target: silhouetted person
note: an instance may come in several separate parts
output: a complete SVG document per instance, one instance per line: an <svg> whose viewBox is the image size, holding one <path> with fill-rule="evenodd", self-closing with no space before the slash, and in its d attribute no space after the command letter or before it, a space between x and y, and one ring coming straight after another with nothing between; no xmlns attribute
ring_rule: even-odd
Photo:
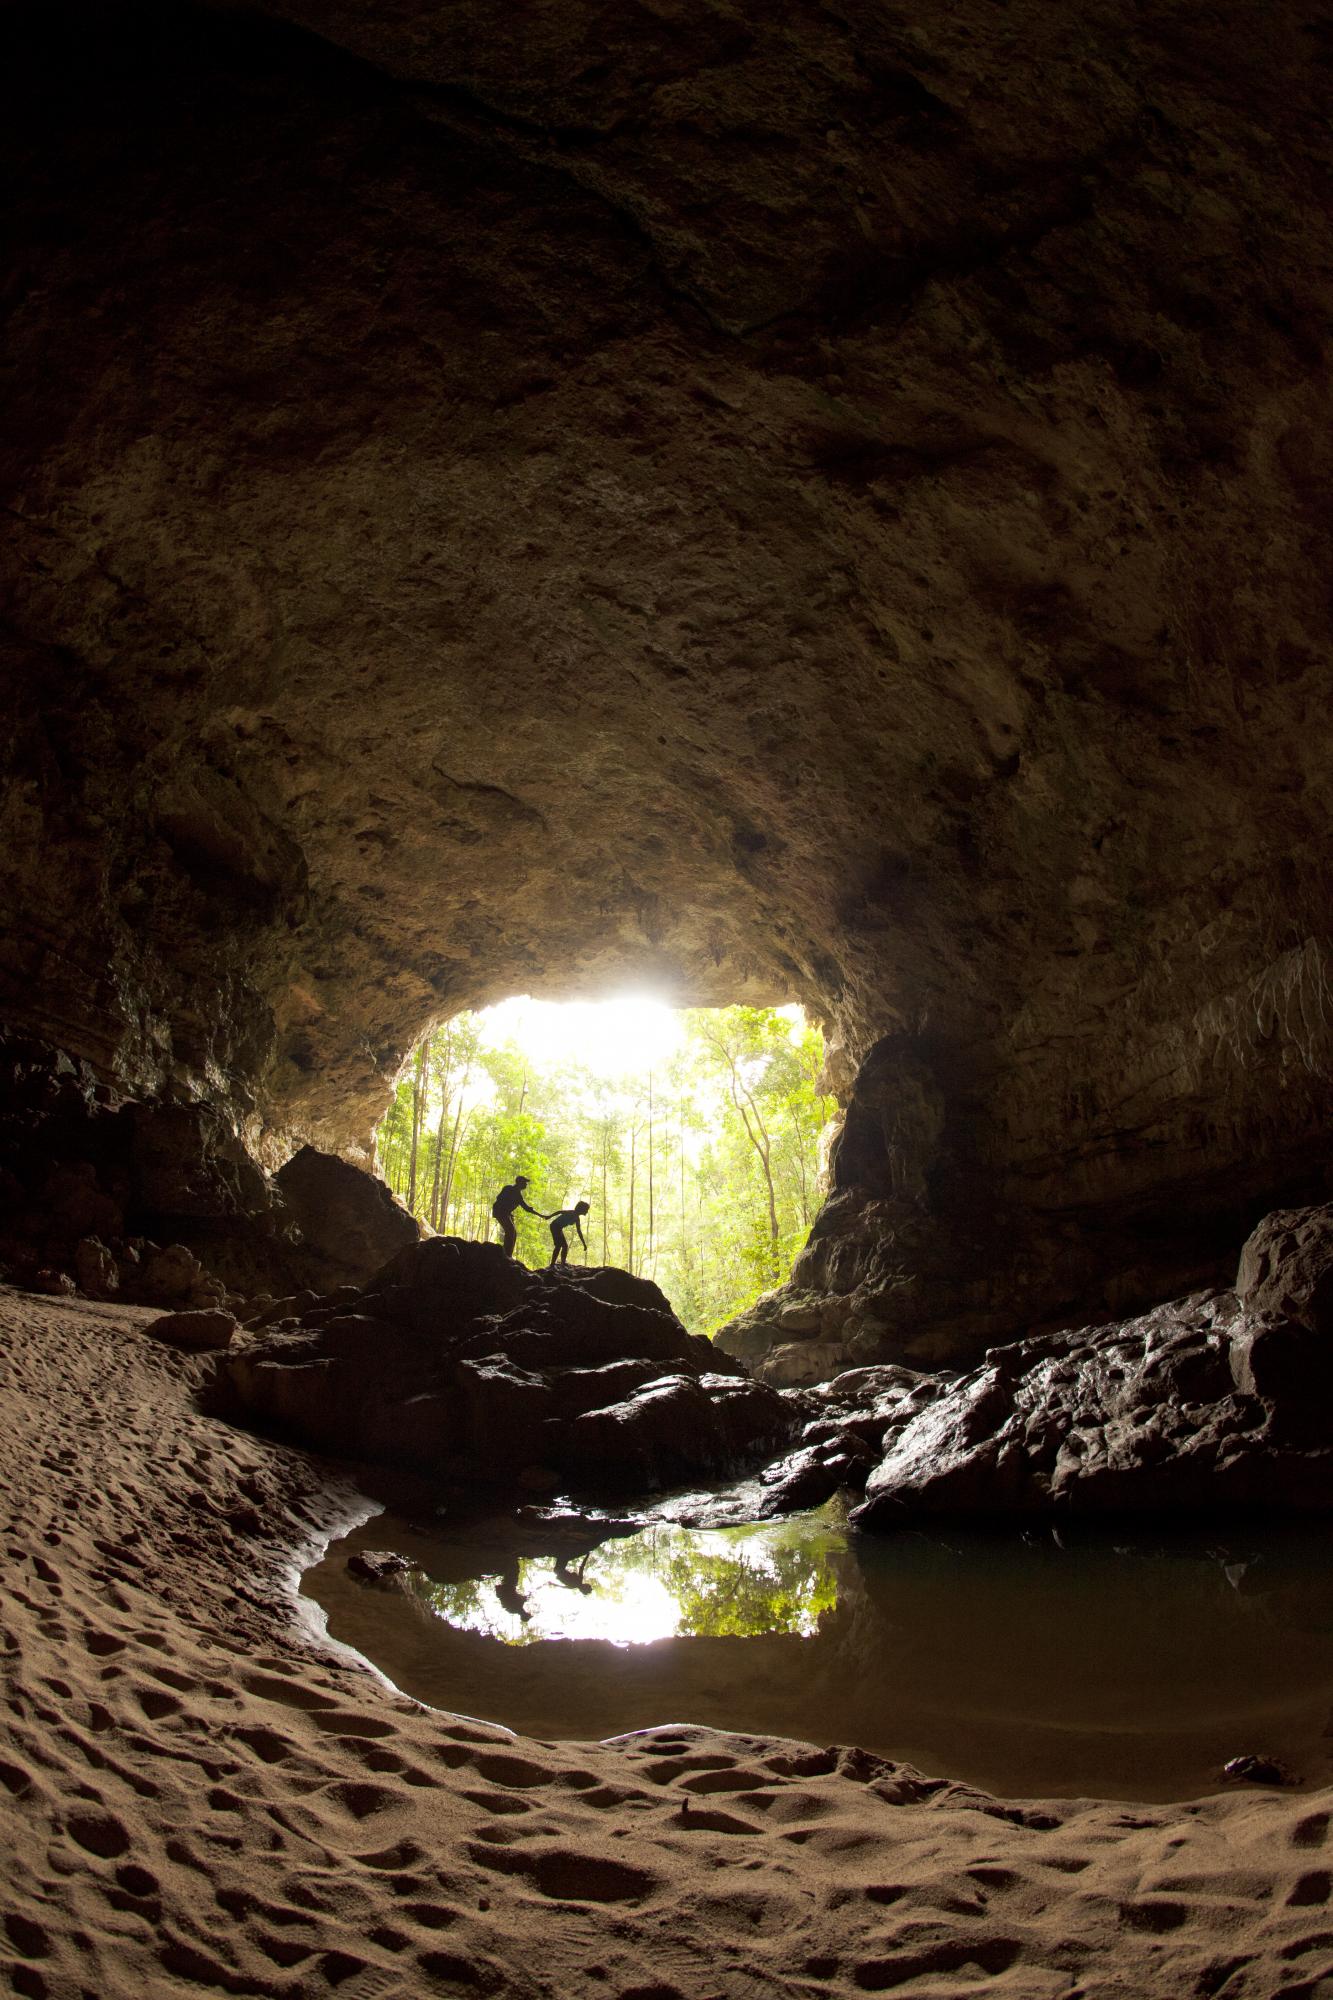
<svg viewBox="0 0 1333 2000"><path fill-rule="evenodd" d="M523 1197L523 1191L529 1183L528 1177L519 1174L513 1182L503 1187L493 1203L492 1215L502 1228L504 1252L512 1258L515 1254L516 1236L515 1211L520 1208L541 1219L551 1219L543 1213L531 1207Z"/></svg>
<svg viewBox="0 0 1333 2000"><path fill-rule="evenodd" d="M496 1581L496 1598L503 1608L526 1623L530 1621L531 1615L527 1608L526 1595L520 1588L520 1570L518 1558L514 1557L508 1560L503 1571Z"/></svg>
<svg viewBox="0 0 1333 2000"><path fill-rule="evenodd" d="M552 1268L558 1263L567 1264L568 1248L565 1232L571 1224L575 1227L586 1256L587 1244L581 1227L581 1217L589 1213L590 1204L584 1200L577 1203L573 1208L562 1210L550 1217L551 1231L554 1246L550 1262Z"/></svg>
<svg viewBox="0 0 1333 2000"><path fill-rule="evenodd" d="M586 1580L585 1572L591 1551L586 1551L580 1559L576 1570L571 1567L572 1558L568 1554L557 1556L554 1560L554 1575L562 1585L586 1595L594 1592L595 1586Z"/></svg>

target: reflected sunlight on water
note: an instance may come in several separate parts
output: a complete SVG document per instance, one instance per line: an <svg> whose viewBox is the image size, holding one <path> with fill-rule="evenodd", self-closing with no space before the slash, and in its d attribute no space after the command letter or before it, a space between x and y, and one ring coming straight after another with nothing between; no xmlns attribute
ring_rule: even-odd
<svg viewBox="0 0 1333 2000"><path fill-rule="evenodd" d="M627 1647L674 1637L752 1637L773 1633L812 1637L838 1596L831 1555L841 1538L812 1534L807 1523L785 1522L706 1531L658 1523L640 1533L607 1543L578 1557L512 1557L499 1572L445 1583L419 1574L412 1587L421 1601L450 1626L519 1645L548 1640L600 1640Z"/></svg>

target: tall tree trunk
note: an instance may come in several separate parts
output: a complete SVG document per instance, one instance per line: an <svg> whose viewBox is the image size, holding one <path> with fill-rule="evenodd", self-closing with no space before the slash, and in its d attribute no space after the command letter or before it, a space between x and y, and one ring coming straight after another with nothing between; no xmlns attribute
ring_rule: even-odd
<svg viewBox="0 0 1333 2000"><path fill-rule="evenodd" d="M654 1200L654 1125L653 1076L651 1068L648 1074L648 1120L647 1131L648 1153L648 1199L646 1241L646 1259L651 1260L651 1268L655 1273L656 1263Z"/></svg>
<svg viewBox="0 0 1333 2000"><path fill-rule="evenodd" d="M409 1209L415 1214L416 1206L418 1151L424 1105L424 1093L423 1084L426 1056L426 1046L424 1042L418 1049L413 1082L413 1105L410 1156L406 1202Z"/></svg>
<svg viewBox="0 0 1333 2000"><path fill-rule="evenodd" d="M779 1276L779 1249L780 1235L776 1211L775 1193L771 1167L771 1141L758 1106L740 1074L737 1062L730 1049L711 1036L705 1036L727 1061L730 1077L730 1092L733 1104L741 1118L746 1133L760 1160L766 1187L770 1236L770 1267L775 1283Z"/></svg>
<svg viewBox="0 0 1333 2000"><path fill-rule="evenodd" d="M684 1108L682 1103L680 1131L680 1255L682 1272L688 1273L689 1265L689 1257L686 1215L686 1177L685 1122Z"/></svg>
<svg viewBox="0 0 1333 2000"><path fill-rule="evenodd" d="M438 1079L441 1091L441 1103L436 1135L434 1165L429 1213L431 1226L438 1230L440 1226L440 1198L443 1137L450 1101L450 1078L452 1047L452 1032L446 1027Z"/></svg>
<svg viewBox="0 0 1333 2000"><path fill-rule="evenodd" d="M631 1133L629 1199L629 1218L627 1268L632 1275L636 1275L634 1265L635 1219L635 1154L636 1128L631 1124Z"/></svg>
<svg viewBox="0 0 1333 2000"><path fill-rule="evenodd" d="M601 1181L601 1229L602 1233L601 1260L604 1267L607 1263L607 1196L609 1129L608 1123L603 1120L602 1135Z"/></svg>
<svg viewBox="0 0 1333 2000"><path fill-rule="evenodd" d="M460 1127L464 1132L466 1128L463 1118L464 1095L470 1076L470 1064L458 1091L457 1108L450 1145L447 1170L444 1187L443 1207L446 1217L449 1206L456 1161L460 1144Z"/></svg>

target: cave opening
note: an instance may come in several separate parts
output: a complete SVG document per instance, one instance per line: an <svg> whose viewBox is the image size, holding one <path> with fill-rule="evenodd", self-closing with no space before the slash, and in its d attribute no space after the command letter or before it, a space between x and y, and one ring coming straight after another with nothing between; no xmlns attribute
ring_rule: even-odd
<svg viewBox="0 0 1333 2000"><path fill-rule="evenodd" d="M658 1284L691 1330L710 1333L787 1279L821 1205L838 1101L829 1086L823 1033L799 1004L686 1008L642 989L594 999L554 1000L522 995L450 1016L421 1037L404 1064L375 1137L375 1166L396 1197L430 1230L471 1240L497 1239L491 1208L500 1189L522 1174L529 1209L515 1212L520 1261L538 1267L553 1254L548 1218L586 1200L582 1242L569 1233L576 1262L616 1266Z"/></svg>

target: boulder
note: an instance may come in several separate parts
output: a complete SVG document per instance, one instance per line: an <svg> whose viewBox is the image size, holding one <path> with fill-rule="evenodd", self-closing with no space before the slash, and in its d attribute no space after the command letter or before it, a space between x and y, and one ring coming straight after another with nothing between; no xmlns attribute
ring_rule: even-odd
<svg viewBox="0 0 1333 2000"><path fill-rule="evenodd" d="M1320 1206L1275 1211L1263 1218L1242 1247L1235 1291L1245 1311L1257 1316L1269 1315L1295 1322L1333 1340L1333 1203Z"/></svg>
<svg viewBox="0 0 1333 2000"><path fill-rule="evenodd" d="M119 1291L120 1283L120 1272L115 1258L108 1247L96 1237L85 1237L76 1244L74 1258L75 1274L79 1289L88 1297L96 1299L109 1298Z"/></svg>
<svg viewBox="0 0 1333 2000"><path fill-rule="evenodd" d="M149 1246L143 1259L138 1279L138 1293L146 1302L166 1306L191 1299L208 1285L206 1274L194 1254L184 1245L175 1244L165 1247Z"/></svg>
<svg viewBox="0 0 1333 2000"><path fill-rule="evenodd" d="M787 1341L773 1348L755 1364L755 1379L777 1388L806 1387L824 1381L841 1370L850 1358L846 1347L816 1339Z"/></svg>
<svg viewBox="0 0 1333 2000"><path fill-rule="evenodd" d="M328 1288L342 1280L362 1284L396 1255L421 1240L421 1227L381 1180L346 1161L306 1145L276 1174L276 1185L291 1219L299 1230L305 1255L319 1261L321 1282Z"/></svg>
<svg viewBox="0 0 1333 2000"><path fill-rule="evenodd" d="M238 1324L230 1312L219 1309L202 1309L166 1313L148 1324L146 1331L154 1339L182 1350L193 1352L225 1349L230 1346Z"/></svg>
<svg viewBox="0 0 1333 2000"><path fill-rule="evenodd" d="M1231 1293L1198 1293L1127 1322L1051 1335L988 1351L981 1366L940 1386L935 1396L886 1430L886 1451L867 1482L865 1503L852 1517L861 1528L890 1528L930 1516L964 1516L986 1521L1055 1515L1083 1517L1212 1514L1227 1510L1320 1509L1333 1505L1333 1434L1327 1342L1310 1330L1240 1312Z"/></svg>
<svg viewBox="0 0 1333 2000"><path fill-rule="evenodd" d="M352 1297L274 1300L257 1319L271 1322L228 1362L228 1378L242 1409L313 1447L346 1456L389 1460L443 1478L512 1485L538 1468L560 1467L568 1479L593 1490L658 1489L663 1485L752 1467L791 1441L804 1413L739 1370L679 1323L658 1287L615 1270L530 1273L496 1246L435 1237L401 1251Z"/></svg>
<svg viewBox="0 0 1333 2000"><path fill-rule="evenodd" d="M357 1551L347 1558L345 1567L348 1575L366 1587L392 1591L409 1590L414 1567L407 1558L395 1551Z"/></svg>
<svg viewBox="0 0 1333 2000"><path fill-rule="evenodd" d="M688 1377L679 1373L651 1381L626 1400L582 1414L569 1425L559 1443L557 1461L577 1486L602 1492L652 1491L688 1482L734 1475L769 1455L792 1433L792 1411L775 1392L760 1385L721 1376Z"/></svg>

